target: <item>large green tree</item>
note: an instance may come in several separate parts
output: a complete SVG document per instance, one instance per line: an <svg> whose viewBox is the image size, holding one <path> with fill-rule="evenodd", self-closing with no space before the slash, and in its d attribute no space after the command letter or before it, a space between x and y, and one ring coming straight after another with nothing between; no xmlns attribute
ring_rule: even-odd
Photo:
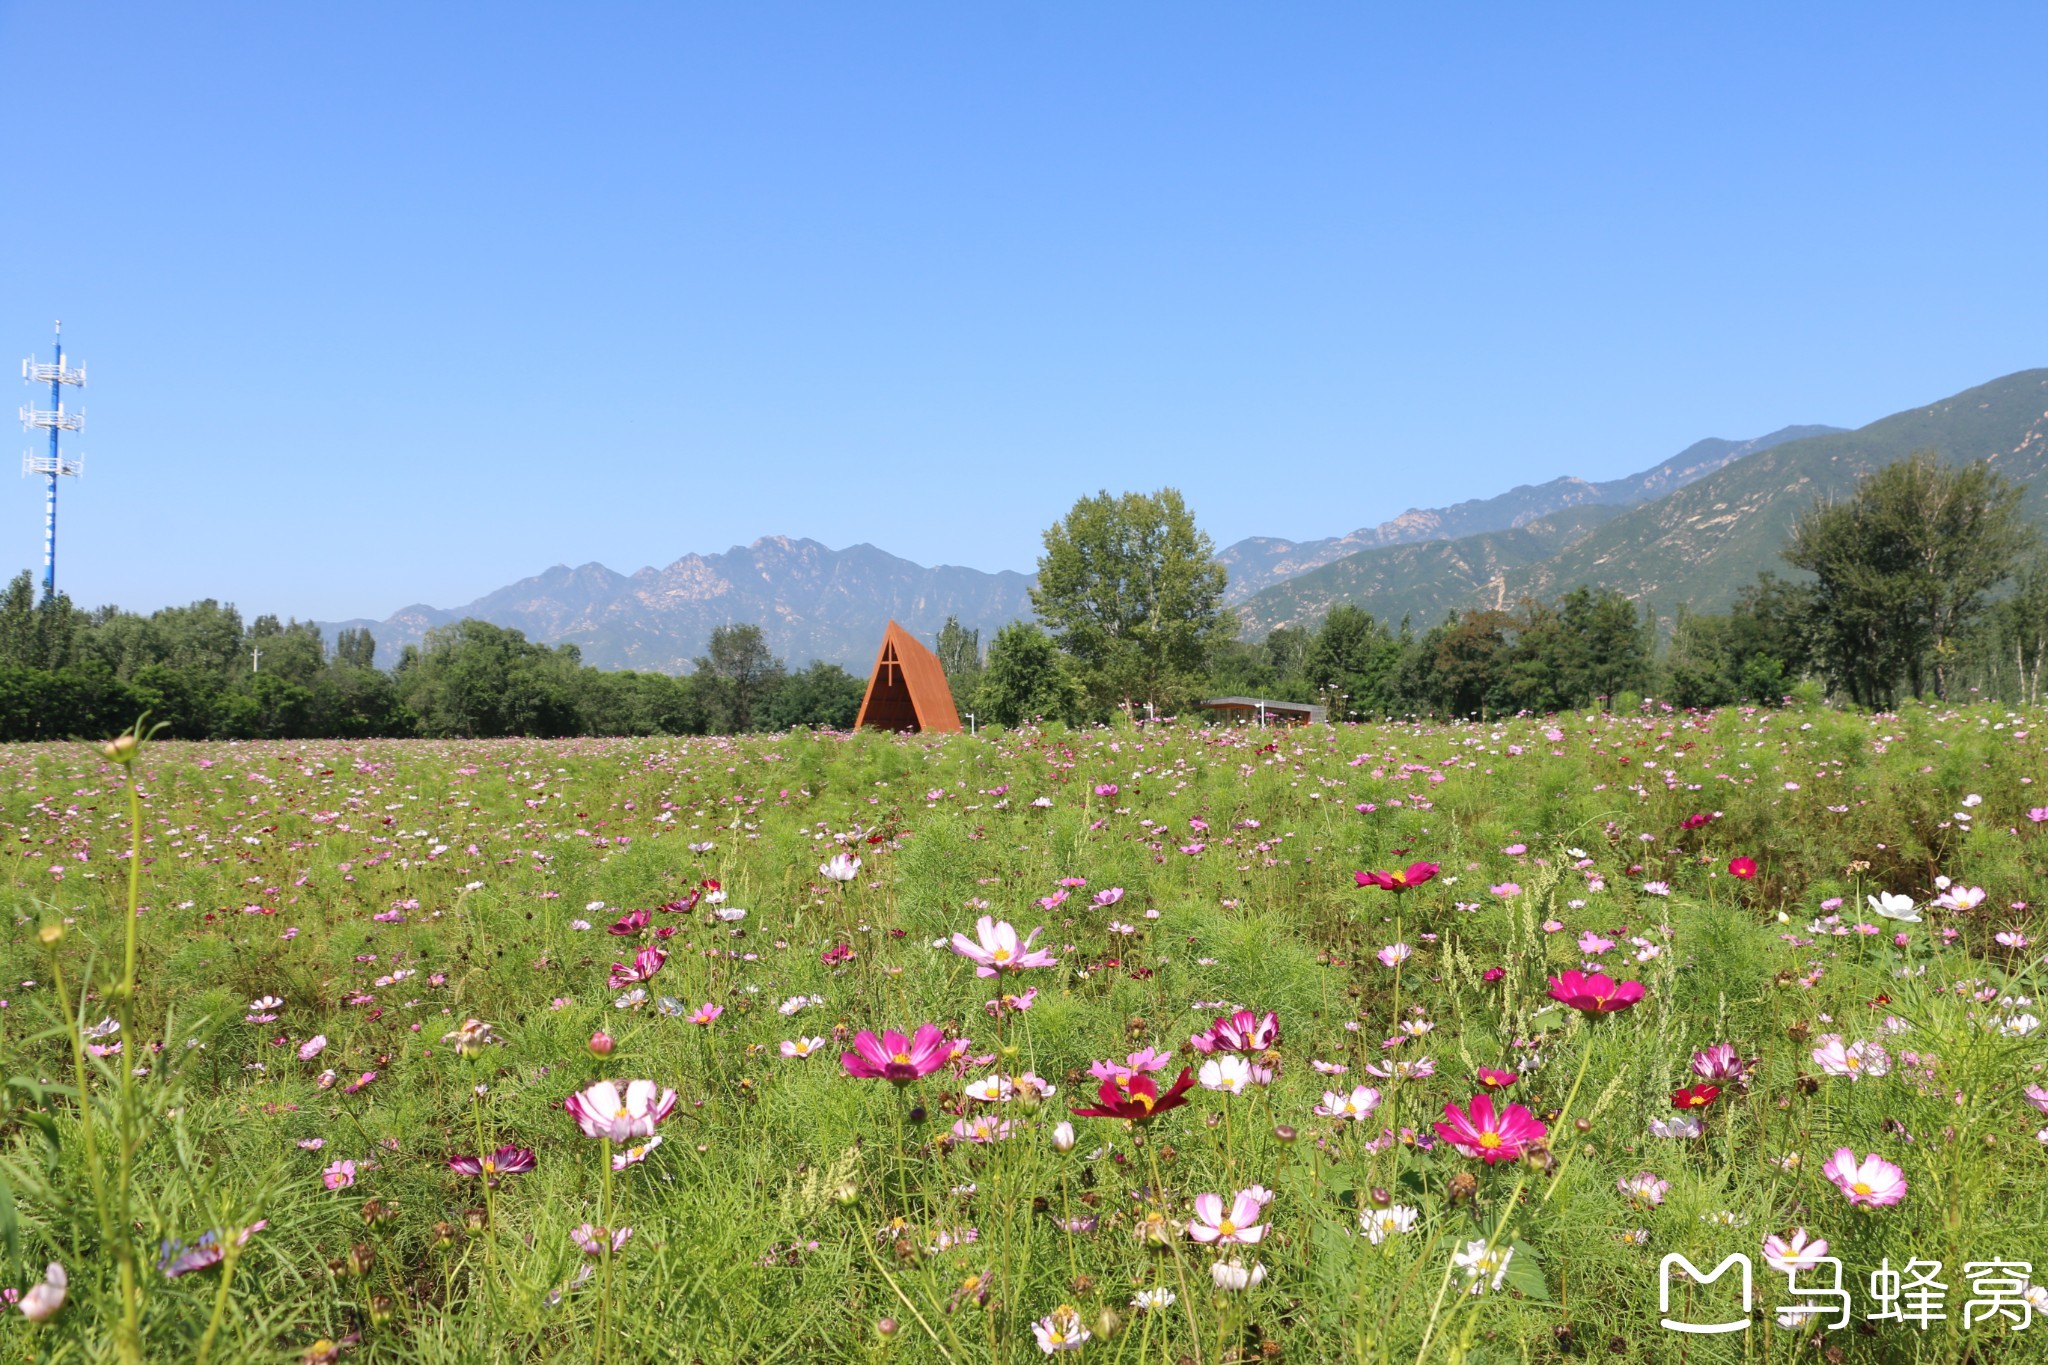
<svg viewBox="0 0 2048 1365"><path fill-rule="evenodd" d="M714 721L713 728L726 733L746 733L756 728L757 717L785 676L784 663L773 655L759 626L752 624L732 624L715 627L707 646L707 654L694 660L701 693Z"/></svg>
<svg viewBox="0 0 2048 1365"><path fill-rule="evenodd" d="M1046 531L1032 598L1038 617L1074 665L1091 707L1100 714L1119 707L1132 712L1150 703L1161 710L1172 709L1200 695L1203 667L1215 641L1232 633L1233 619L1221 606L1226 577L1209 536L1198 528L1180 493L1168 487L1153 494L1096 495L1079 500L1067 516Z"/></svg>
<svg viewBox="0 0 2048 1365"><path fill-rule="evenodd" d="M1902 682L1917 696L1929 683L1944 700L1964 636L1982 614L1992 589L2009 577L2036 537L2019 513L2023 490L1983 462L1949 466L1934 452L1922 452L1872 473L1845 501L1819 501L1797 524L1783 553L1788 562L1815 575L1812 622L1816 652L1832 683L1863 705L1889 706Z"/></svg>

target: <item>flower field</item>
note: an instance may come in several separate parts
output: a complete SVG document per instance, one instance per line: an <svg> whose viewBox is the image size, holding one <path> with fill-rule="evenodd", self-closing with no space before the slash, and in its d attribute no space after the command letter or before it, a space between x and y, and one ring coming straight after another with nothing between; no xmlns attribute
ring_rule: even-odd
<svg viewBox="0 0 2048 1365"><path fill-rule="evenodd" d="M13 928L4 948L4 1358L199 1360L1021 1361L1070 1352L1099 1361L2024 1361L2048 1359L2048 1161L2037 972L2048 843L2048 722L1999 710L1671 712L1273 731L1172 726L923 738L818 733L735 739L16 746L0 752ZM1754 1269L1747 1312L1739 1273L1701 1281L1735 1253Z"/></svg>

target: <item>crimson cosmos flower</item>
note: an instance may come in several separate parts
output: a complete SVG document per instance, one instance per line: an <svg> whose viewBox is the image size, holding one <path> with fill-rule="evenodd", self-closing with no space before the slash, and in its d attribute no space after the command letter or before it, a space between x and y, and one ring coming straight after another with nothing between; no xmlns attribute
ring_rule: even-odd
<svg viewBox="0 0 2048 1365"><path fill-rule="evenodd" d="M1558 977L1549 978L1549 997L1577 1010L1590 1014L1614 1012L1629 1008L1643 999L1645 992L1641 983L1633 981L1618 983L1603 973L1589 974L1573 968Z"/></svg>
<svg viewBox="0 0 2048 1365"><path fill-rule="evenodd" d="M1138 1074L1125 1081L1105 1080L1098 1092L1099 1104L1093 1107L1071 1111L1078 1117L1122 1118L1137 1122L1146 1122L1186 1102L1186 1093L1195 1082L1192 1070L1184 1067L1172 1087L1162 1094L1149 1076Z"/></svg>
<svg viewBox="0 0 2048 1365"><path fill-rule="evenodd" d="M1746 857L1736 857L1729 862L1728 870L1731 875L1740 879L1749 880L1754 879L1758 872L1758 865L1753 859Z"/></svg>
<svg viewBox="0 0 2048 1365"><path fill-rule="evenodd" d="M1526 1147L1547 1136L1548 1130L1524 1105L1510 1104L1497 1112L1491 1097L1481 1093L1471 1098L1464 1110L1449 1102L1445 1106L1446 1121L1433 1124L1438 1135L1463 1155L1491 1163L1518 1158Z"/></svg>
<svg viewBox="0 0 2048 1365"><path fill-rule="evenodd" d="M1480 1084L1489 1091L1493 1090L1504 1089L1515 1084L1519 1078L1518 1073L1508 1070L1482 1067L1477 1070L1477 1078Z"/></svg>
<svg viewBox="0 0 2048 1365"><path fill-rule="evenodd" d="M1721 1092L1719 1087L1707 1084L1701 1084L1675 1090L1670 1097L1674 1110L1687 1111L1704 1108L1710 1105L1717 1099Z"/></svg>
<svg viewBox="0 0 2048 1365"><path fill-rule="evenodd" d="M1719 818L1718 814L1708 814L1702 813L1686 817L1681 823L1681 828L1686 831L1691 831L1703 827Z"/></svg>
<svg viewBox="0 0 2048 1365"><path fill-rule="evenodd" d="M862 1031L853 1038L854 1050L842 1054L842 1065L849 1074L857 1078L884 1079L900 1086L939 1070L951 1059L952 1045L937 1025L927 1023L919 1027L909 1039L897 1031L887 1030L878 1038L872 1031Z"/></svg>
<svg viewBox="0 0 2048 1365"><path fill-rule="evenodd" d="M457 1156L448 1160L450 1169L461 1175L490 1177L531 1172L535 1168L536 1158L534 1150L506 1144L494 1152L483 1156Z"/></svg>
<svg viewBox="0 0 2048 1365"><path fill-rule="evenodd" d="M1372 886L1398 892L1423 884L1434 878L1440 870L1439 864L1418 861L1403 869L1391 871L1359 871L1354 874L1356 885L1361 888Z"/></svg>
<svg viewBox="0 0 2048 1365"><path fill-rule="evenodd" d="M611 935L624 937L633 935L648 926L651 916L646 909L632 911L622 916L606 930Z"/></svg>

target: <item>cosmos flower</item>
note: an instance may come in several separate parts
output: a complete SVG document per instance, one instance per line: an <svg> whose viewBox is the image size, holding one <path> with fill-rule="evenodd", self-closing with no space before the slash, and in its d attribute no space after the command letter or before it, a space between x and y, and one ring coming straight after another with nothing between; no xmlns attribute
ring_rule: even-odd
<svg viewBox="0 0 2048 1365"><path fill-rule="evenodd" d="M708 1027L724 1013L723 1006L713 1002L707 1002L688 1016L688 1022L703 1027Z"/></svg>
<svg viewBox="0 0 2048 1365"><path fill-rule="evenodd" d="M1079 1312L1071 1306L1063 1304L1031 1326L1039 1347L1046 1355L1078 1350L1091 1338L1091 1332L1083 1323Z"/></svg>
<svg viewBox="0 0 2048 1365"><path fill-rule="evenodd" d="M1887 892L1882 892L1866 897L1870 907L1881 917L1907 923L1921 923L1921 918L1911 897Z"/></svg>
<svg viewBox="0 0 2048 1365"><path fill-rule="evenodd" d="M1242 1055L1226 1054L1203 1062L1199 1072L1199 1081L1204 1088L1236 1095L1244 1093L1252 1083L1252 1067Z"/></svg>
<svg viewBox="0 0 2048 1365"><path fill-rule="evenodd" d="M1466 1291L1473 1295L1483 1294L1488 1288L1488 1277L1491 1277L1490 1289L1498 1291L1501 1287L1514 1253L1511 1247L1495 1247L1489 1251L1486 1240L1474 1238L1452 1254L1452 1264L1465 1272L1467 1282Z"/></svg>
<svg viewBox="0 0 2048 1365"><path fill-rule="evenodd" d="M1822 1173L1847 1196L1852 1205L1870 1207L1894 1206L1903 1199L1908 1187L1903 1170L1872 1152L1859 1161L1851 1149L1844 1147L1837 1149L1822 1167Z"/></svg>
<svg viewBox="0 0 2048 1365"><path fill-rule="evenodd" d="M1265 1279L1266 1271L1262 1263L1256 1263L1248 1269L1238 1259L1216 1261L1211 1267L1212 1281L1216 1288L1228 1292L1240 1292L1260 1284Z"/></svg>
<svg viewBox="0 0 2048 1365"><path fill-rule="evenodd" d="M217 1231L207 1231L191 1247L175 1239L165 1239L160 1244L157 1266L166 1277L173 1279L218 1263L225 1258L225 1248ZM267 1219L258 1221L238 1231L234 1239L237 1246L246 1246L251 1236L267 1227Z"/></svg>
<svg viewBox="0 0 2048 1365"><path fill-rule="evenodd" d="M323 1185L329 1190L337 1190L353 1186L356 1182L357 1164L352 1160L343 1159L331 1163L322 1173Z"/></svg>
<svg viewBox="0 0 2048 1365"><path fill-rule="evenodd" d="M1477 1070L1476 1077L1480 1085L1488 1091L1500 1090L1513 1086L1520 1079L1518 1073L1511 1070L1481 1067Z"/></svg>
<svg viewBox="0 0 2048 1365"><path fill-rule="evenodd" d="M1823 1039L1823 1044L1812 1051L1813 1062L1826 1074L1847 1077L1853 1080L1863 1076L1882 1077L1891 1070L1891 1057L1878 1043L1861 1040L1845 1046L1838 1037Z"/></svg>
<svg viewBox="0 0 2048 1365"><path fill-rule="evenodd" d="M52 1261L47 1265L44 1279L32 1286L22 1294L18 1306L23 1315L31 1322L40 1323L52 1318L64 1305L68 1284L68 1278L64 1265Z"/></svg>
<svg viewBox="0 0 2048 1365"><path fill-rule="evenodd" d="M585 1136L624 1142L653 1135L656 1125L673 1110L678 1101L676 1091L659 1087L652 1080L636 1079L627 1083L623 1092L614 1081L600 1080L564 1100L564 1108L577 1122Z"/></svg>
<svg viewBox="0 0 2048 1365"><path fill-rule="evenodd" d="M479 1056L485 1047L501 1041L489 1024L474 1018L469 1018L457 1029L442 1036L441 1042L452 1043L460 1057L471 1058Z"/></svg>
<svg viewBox="0 0 2048 1365"><path fill-rule="evenodd" d="M822 1037L800 1037L794 1040L783 1041L779 1046L780 1054L787 1059L804 1059L826 1046L826 1040Z"/></svg>
<svg viewBox="0 0 2048 1365"><path fill-rule="evenodd" d="M660 970L667 957L666 951L655 947L644 947L636 954L631 966L617 962L613 962L608 982L609 988L615 990L627 986L648 981Z"/></svg>
<svg viewBox="0 0 2048 1365"><path fill-rule="evenodd" d="M954 933L951 942L955 952L975 962L978 976L991 977L1005 971L1058 965L1057 960L1044 950L1031 947L1043 927L1034 928L1029 937L1020 941L1016 929L1009 923L984 914L977 921L977 939L970 939L963 933Z"/></svg>
<svg viewBox="0 0 2048 1365"><path fill-rule="evenodd" d="M1829 1243L1817 1238L1810 1239L1806 1229L1802 1227L1793 1230L1789 1237L1774 1235L1764 1238L1762 1249L1766 1264L1776 1270L1788 1273L1815 1268L1828 1253Z"/></svg>
<svg viewBox="0 0 2048 1365"><path fill-rule="evenodd" d="M1361 1084L1357 1086L1347 1095L1325 1090L1322 1103L1314 1107L1313 1112L1320 1116L1356 1122L1370 1117L1380 1105L1381 1094L1378 1090Z"/></svg>
<svg viewBox="0 0 2048 1365"><path fill-rule="evenodd" d="M1675 1090L1671 1095L1671 1102L1674 1109L1682 1112L1707 1108L1718 1098L1721 1092L1719 1087L1708 1084L1700 1084Z"/></svg>
<svg viewBox="0 0 2048 1365"><path fill-rule="evenodd" d="M1405 943L1396 943L1382 948L1376 954L1377 959L1385 966L1391 969L1406 961L1412 954L1412 948Z"/></svg>
<svg viewBox="0 0 2048 1365"><path fill-rule="evenodd" d="M534 1150L507 1144L484 1156L457 1156L450 1159L447 1165L458 1174L491 1178L501 1175L522 1174L533 1170L536 1163Z"/></svg>
<svg viewBox="0 0 2048 1365"><path fill-rule="evenodd" d="M1389 1236L1404 1235L1412 1231L1419 1218L1419 1210L1410 1206L1393 1204L1383 1208L1367 1208L1361 1212L1360 1219L1362 1229L1369 1242L1375 1245L1383 1244Z"/></svg>
<svg viewBox="0 0 2048 1365"><path fill-rule="evenodd" d="M1588 974L1573 968L1549 980L1549 997L1572 1008L1588 1014L1608 1013L1627 1009L1643 999L1645 993L1641 983L1633 981L1618 983L1604 973Z"/></svg>
<svg viewBox="0 0 2048 1365"><path fill-rule="evenodd" d="M328 1039L323 1035L316 1035L300 1046L297 1055L301 1061L311 1061L328 1047Z"/></svg>
<svg viewBox="0 0 2048 1365"><path fill-rule="evenodd" d="M1717 1043L1706 1049L1692 1053L1691 1068L1694 1074L1709 1080L1723 1080L1739 1078L1744 1074L1744 1065L1733 1044Z"/></svg>
<svg viewBox="0 0 2048 1365"><path fill-rule="evenodd" d="M1197 1242L1219 1245L1255 1244L1263 1238L1267 1226L1258 1221L1265 1205L1251 1191L1238 1191L1226 1211L1220 1195L1213 1193L1199 1194L1194 1201L1194 1215L1187 1227L1188 1235Z"/></svg>
<svg viewBox="0 0 2048 1365"><path fill-rule="evenodd" d="M1758 874L1758 865L1753 859L1746 857L1736 857L1728 863L1728 872L1734 877L1744 880L1753 880Z"/></svg>
<svg viewBox="0 0 2048 1365"><path fill-rule="evenodd" d="M1262 1018L1248 1009L1238 1009L1230 1016L1216 1018L1209 1029L1190 1036L1190 1044L1197 1051L1206 1055L1220 1051L1249 1054L1267 1051L1280 1045L1281 1033L1276 1012L1268 1011Z"/></svg>
<svg viewBox="0 0 2048 1365"><path fill-rule="evenodd" d="M618 1252L630 1239L633 1230L629 1227L624 1227L612 1232L591 1223L585 1222L570 1230L568 1235L573 1243L587 1255L600 1256L608 1250Z"/></svg>
<svg viewBox="0 0 2048 1365"><path fill-rule="evenodd" d="M1136 1076L1125 1082L1106 1080L1098 1090L1098 1105L1072 1111L1078 1117L1099 1117L1127 1119L1133 1122L1147 1122L1186 1103L1186 1093L1195 1082L1191 1069L1184 1068L1171 1088L1162 1094L1149 1076Z"/></svg>
<svg viewBox="0 0 2048 1365"><path fill-rule="evenodd" d="M1359 871L1354 874L1355 883L1358 888L1372 887L1399 892L1427 883L1438 875L1440 868L1439 864L1417 861L1406 868L1390 871Z"/></svg>
<svg viewBox="0 0 2048 1365"><path fill-rule="evenodd" d="M1450 1102L1445 1105L1445 1120L1432 1125L1439 1137L1465 1156L1482 1160L1489 1164L1518 1158L1528 1146L1546 1137L1549 1130L1522 1104L1510 1104L1498 1112L1489 1096L1482 1094L1471 1097L1464 1109Z"/></svg>
<svg viewBox="0 0 2048 1365"><path fill-rule="evenodd" d="M642 1161L663 1143L663 1138L657 1134L629 1147L623 1148L615 1152L611 1160L614 1171L623 1170Z"/></svg>
<svg viewBox="0 0 2048 1365"><path fill-rule="evenodd" d="M828 861L820 865L818 870L821 877L831 881L843 884L852 882L858 877L861 866L861 859L842 852L834 854Z"/></svg>
<svg viewBox="0 0 2048 1365"><path fill-rule="evenodd" d="M842 1065L849 1074L857 1078L885 1079L899 1086L931 1074L946 1065L952 1058L953 1047L936 1024L924 1024L909 1038L893 1030L885 1030L879 1038L873 1032L864 1030L854 1036L852 1050L842 1054Z"/></svg>
<svg viewBox="0 0 2048 1365"><path fill-rule="evenodd" d="M1172 1052L1159 1052L1149 1046L1127 1055L1126 1064L1103 1060L1091 1062L1090 1074L1100 1080L1125 1079L1144 1073L1163 1073L1167 1068Z"/></svg>
<svg viewBox="0 0 2048 1365"><path fill-rule="evenodd" d="M1617 1190L1632 1202L1641 1206L1654 1207L1661 1205L1669 1189L1669 1184L1651 1172L1643 1171L1634 1176L1625 1177L1617 1181Z"/></svg>

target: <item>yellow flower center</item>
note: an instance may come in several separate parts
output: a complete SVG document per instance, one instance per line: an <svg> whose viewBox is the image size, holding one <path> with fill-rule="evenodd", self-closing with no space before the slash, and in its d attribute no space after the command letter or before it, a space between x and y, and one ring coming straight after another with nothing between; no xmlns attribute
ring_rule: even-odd
<svg viewBox="0 0 2048 1365"><path fill-rule="evenodd" d="M622 1106L615 1111L615 1118L620 1119L624 1119L630 1117L630 1110Z"/></svg>
<svg viewBox="0 0 2048 1365"><path fill-rule="evenodd" d="M1852 1184L1851 1188L1853 1192L1859 1195L1867 1196L1873 1193L1872 1187L1862 1181L1857 1181Z"/></svg>
<svg viewBox="0 0 2048 1365"><path fill-rule="evenodd" d="M1490 1132L1480 1134L1477 1145L1485 1149L1498 1149L1502 1144L1502 1139L1499 1134Z"/></svg>
<svg viewBox="0 0 2048 1365"><path fill-rule="evenodd" d="M999 962L1008 960L1011 955L1009 949L999 947L992 952L992 957Z"/></svg>
<svg viewBox="0 0 2048 1365"><path fill-rule="evenodd" d="M1218 1224L1218 1236L1231 1236L1238 1230L1230 1218L1224 1217Z"/></svg>
<svg viewBox="0 0 2048 1365"><path fill-rule="evenodd" d="M909 1064L911 1060L909 1054L902 1052L893 1053L892 1061L897 1064Z"/></svg>
<svg viewBox="0 0 2048 1365"><path fill-rule="evenodd" d="M1141 1092L1136 1092L1133 1096L1134 1100L1141 1104L1148 1113L1152 1110L1154 1103L1154 1097Z"/></svg>

